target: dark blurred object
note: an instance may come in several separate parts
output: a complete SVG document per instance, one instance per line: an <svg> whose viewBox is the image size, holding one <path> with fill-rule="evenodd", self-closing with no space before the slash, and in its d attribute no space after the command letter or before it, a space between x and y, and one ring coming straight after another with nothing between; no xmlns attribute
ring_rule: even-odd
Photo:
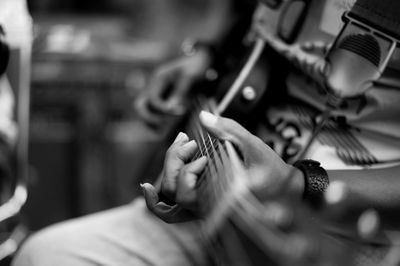
<svg viewBox="0 0 400 266"><path fill-rule="evenodd" d="M10 53L10 49L5 39L5 35L3 27L0 26L0 75L3 75L7 68L9 61Z"/></svg>
<svg viewBox="0 0 400 266"><path fill-rule="evenodd" d="M31 194L26 210L32 228L36 229L58 221L103 209L127 202L135 196L135 188L139 178L150 175L158 169L150 169L147 162L156 153L162 137L147 130L136 119L132 107L133 100L145 87L148 81L148 77L155 65L169 57L172 52L170 46L163 42L129 37L126 33L129 23L123 19L113 18L84 18L66 17L36 21L39 25L35 40L33 53L31 147L30 158L36 174L31 187Z"/></svg>
<svg viewBox="0 0 400 266"><path fill-rule="evenodd" d="M99 0L95 2L88 0L60 0L56 1L48 0L28 0L28 4L31 12L35 13L52 12L56 11L60 12L81 13L117 13L130 12L140 6L146 5L151 6L158 5L158 2L163 2L155 0L150 5L145 2L149 1L142 1L138 0L134 1L124 0ZM197 10L200 12L207 6L209 1L199 0L188 1L176 0L167 1L169 6L176 6L178 5L184 8L188 6L191 9ZM139 7L139 11L144 9Z"/></svg>
<svg viewBox="0 0 400 266"><path fill-rule="evenodd" d="M25 225L21 222L20 212L26 201L27 197L28 161L27 155L28 143L30 79L30 69L32 30L31 18L26 8L25 0L14 0L12 1L2 1L0 5L1 13L0 68L0 168L0 265L4 264L16 251L27 232Z"/></svg>
<svg viewBox="0 0 400 266"><path fill-rule="evenodd" d="M180 54L180 44L188 36L207 40L220 34L224 29L226 15L231 10L222 8L231 0L211 1L194 0L189 3L181 0L129 1L123 0L102 2L72 1L57 1L58 10L52 1L38 1L30 1L36 25L33 53L31 148L30 157L37 177L31 187L31 195L26 211L34 230L54 222L103 209L130 201L136 195L139 180L150 178L159 173L164 150L165 136L147 127L138 119L132 105L135 98L146 88L150 74L156 66Z"/></svg>
<svg viewBox="0 0 400 266"><path fill-rule="evenodd" d="M163 0L152 0L154 1L140 0L131 1L123 0L105 0L93 2L91 1L61 0L57 1L39 0L30 0L30 9L33 14L34 19L40 23L44 20L58 18L66 24L71 23L75 24L75 20L85 19L86 16L96 17L100 21L103 19L109 22L111 17L123 19L127 22L126 27L126 34L140 38L145 38L180 45L186 37L193 37L197 39L209 39L218 34L219 30L229 23L225 18L233 9L243 11L242 4L234 7L229 3L234 2L242 2L238 0L221 0L217 1L209 0L192 0L188 1L176 0L165 1ZM66 19L73 17L74 21L69 21ZM107 28L107 23L103 23L102 26ZM94 30L102 30L100 27ZM76 25L80 25L79 21Z"/></svg>
<svg viewBox="0 0 400 266"><path fill-rule="evenodd" d="M0 134L0 198L6 198L10 193L3 193L3 192L7 186L6 184L10 185L10 179L12 178L11 167L11 156L12 152L10 148L9 143L7 143L7 140L2 138L1 131ZM10 57L10 49L8 44L5 38L4 28L0 25L0 77L4 74L7 69ZM0 199L0 200L2 204L2 200Z"/></svg>
<svg viewBox="0 0 400 266"><path fill-rule="evenodd" d="M116 5L112 3L115 1L105 0L99 0L95 2L86 0L85 1L71 0L60 0L56 1L46 0L28 0L29 9L34 13L53 12L71 12L75 13L80 12L90 13L99 12L109 12L113 10L112 7Z"/></svg>

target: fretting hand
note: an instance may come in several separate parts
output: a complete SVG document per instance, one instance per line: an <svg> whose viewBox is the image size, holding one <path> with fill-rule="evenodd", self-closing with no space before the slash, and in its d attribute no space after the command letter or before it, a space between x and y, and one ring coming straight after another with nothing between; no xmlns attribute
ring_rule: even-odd
<svg viewBox="0 0 400 266"><path fill-rule="evenodd" d="M195 141L190 141L187 135L181 132L177 137L166 153L160 189L160 192L171 201L176 202L176 204L170 205L159 201L158 191L152 185L147 183L142 185L142 188L148 209L164 221L170 223L182 222L195 219L194 213L196 208L196 194L194 188L197 177L205 168L207 161L206 157L202 157L192 162L188 163L195 154L197 150L197 145Z"/></svg>

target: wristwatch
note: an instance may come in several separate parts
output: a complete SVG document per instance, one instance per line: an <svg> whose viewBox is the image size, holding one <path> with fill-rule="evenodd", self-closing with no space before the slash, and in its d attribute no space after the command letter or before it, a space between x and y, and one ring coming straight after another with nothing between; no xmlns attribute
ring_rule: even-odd
<svg viewBox="0 0 400 266"><path fill-rule="evenodd" d="M319 162L314 160L307 159L303 160L300 160L294 163L294 166L303 172L305 181L304 184L305 184L303 196L303 199L307 202L313 207L319 207L323 202L323 195L329 185L329 178L327 173L325 169L321 167Z"/></svg>

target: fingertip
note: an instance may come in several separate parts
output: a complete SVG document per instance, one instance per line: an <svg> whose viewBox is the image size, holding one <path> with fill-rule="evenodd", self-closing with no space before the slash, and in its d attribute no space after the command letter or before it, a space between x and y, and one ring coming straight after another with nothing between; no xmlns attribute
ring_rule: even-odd
<svg viewBox="0 0 400 266"><path fill-rule="evenodd" d="M200 160L203 165L203 163L206 164L208 160L208 158L206 156L202 156L197 160Z"/></svg>
<svg viewBox="0 0 400 266"><path fill-rule="evenodd" d="M174 143L185 141L187 141L189 139L187 135L183 132L179 132L177 136L174 141Z"/></svg>
<svg viewBox="0 0 400 266"><path fill-rule="evenodd" d="M151 184L147 183L140 183L140 187L143 189L146 189L147 190L153 187Z"/></svg>
<svg viewBox="0 0 400 266"><path fill-rule="evenodd" d="M218 121L218 117L215 115L209 112L205 111L201 111L199 115L199 118L203 125L212 127L217 125Z"/></svg>
<svg viewBox="0 0 400 266"><path fill-rule="evenodd" d="M198 149L198 146L196 141L194 140L190 140L192 141L187 142L184 144L177 150L176 155L179 159L185 162L191 159L195 154Z"/></svg>

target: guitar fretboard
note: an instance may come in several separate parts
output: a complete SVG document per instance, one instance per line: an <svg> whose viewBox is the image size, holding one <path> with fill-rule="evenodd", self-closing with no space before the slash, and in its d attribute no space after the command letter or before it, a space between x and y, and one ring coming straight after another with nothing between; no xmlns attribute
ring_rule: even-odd
<svg viewBox="0 0 400 266"><path fill-rule="evenodd" d="M209 133L201 126L198 116L200 110L203 110L215 113L215 107L211 101L199 100L196 108L191 118L189 126L187 131L189 135L189 137L195 140L198 146L198 150L192 159L192 161L196 160L203 156L207 157L208 161L206 168L198 178L196 187L199 199L201 199L201 212L205 214L214 207L216 203L224 192L228 184L227 165L230 162L225 143Z"/></svg>

